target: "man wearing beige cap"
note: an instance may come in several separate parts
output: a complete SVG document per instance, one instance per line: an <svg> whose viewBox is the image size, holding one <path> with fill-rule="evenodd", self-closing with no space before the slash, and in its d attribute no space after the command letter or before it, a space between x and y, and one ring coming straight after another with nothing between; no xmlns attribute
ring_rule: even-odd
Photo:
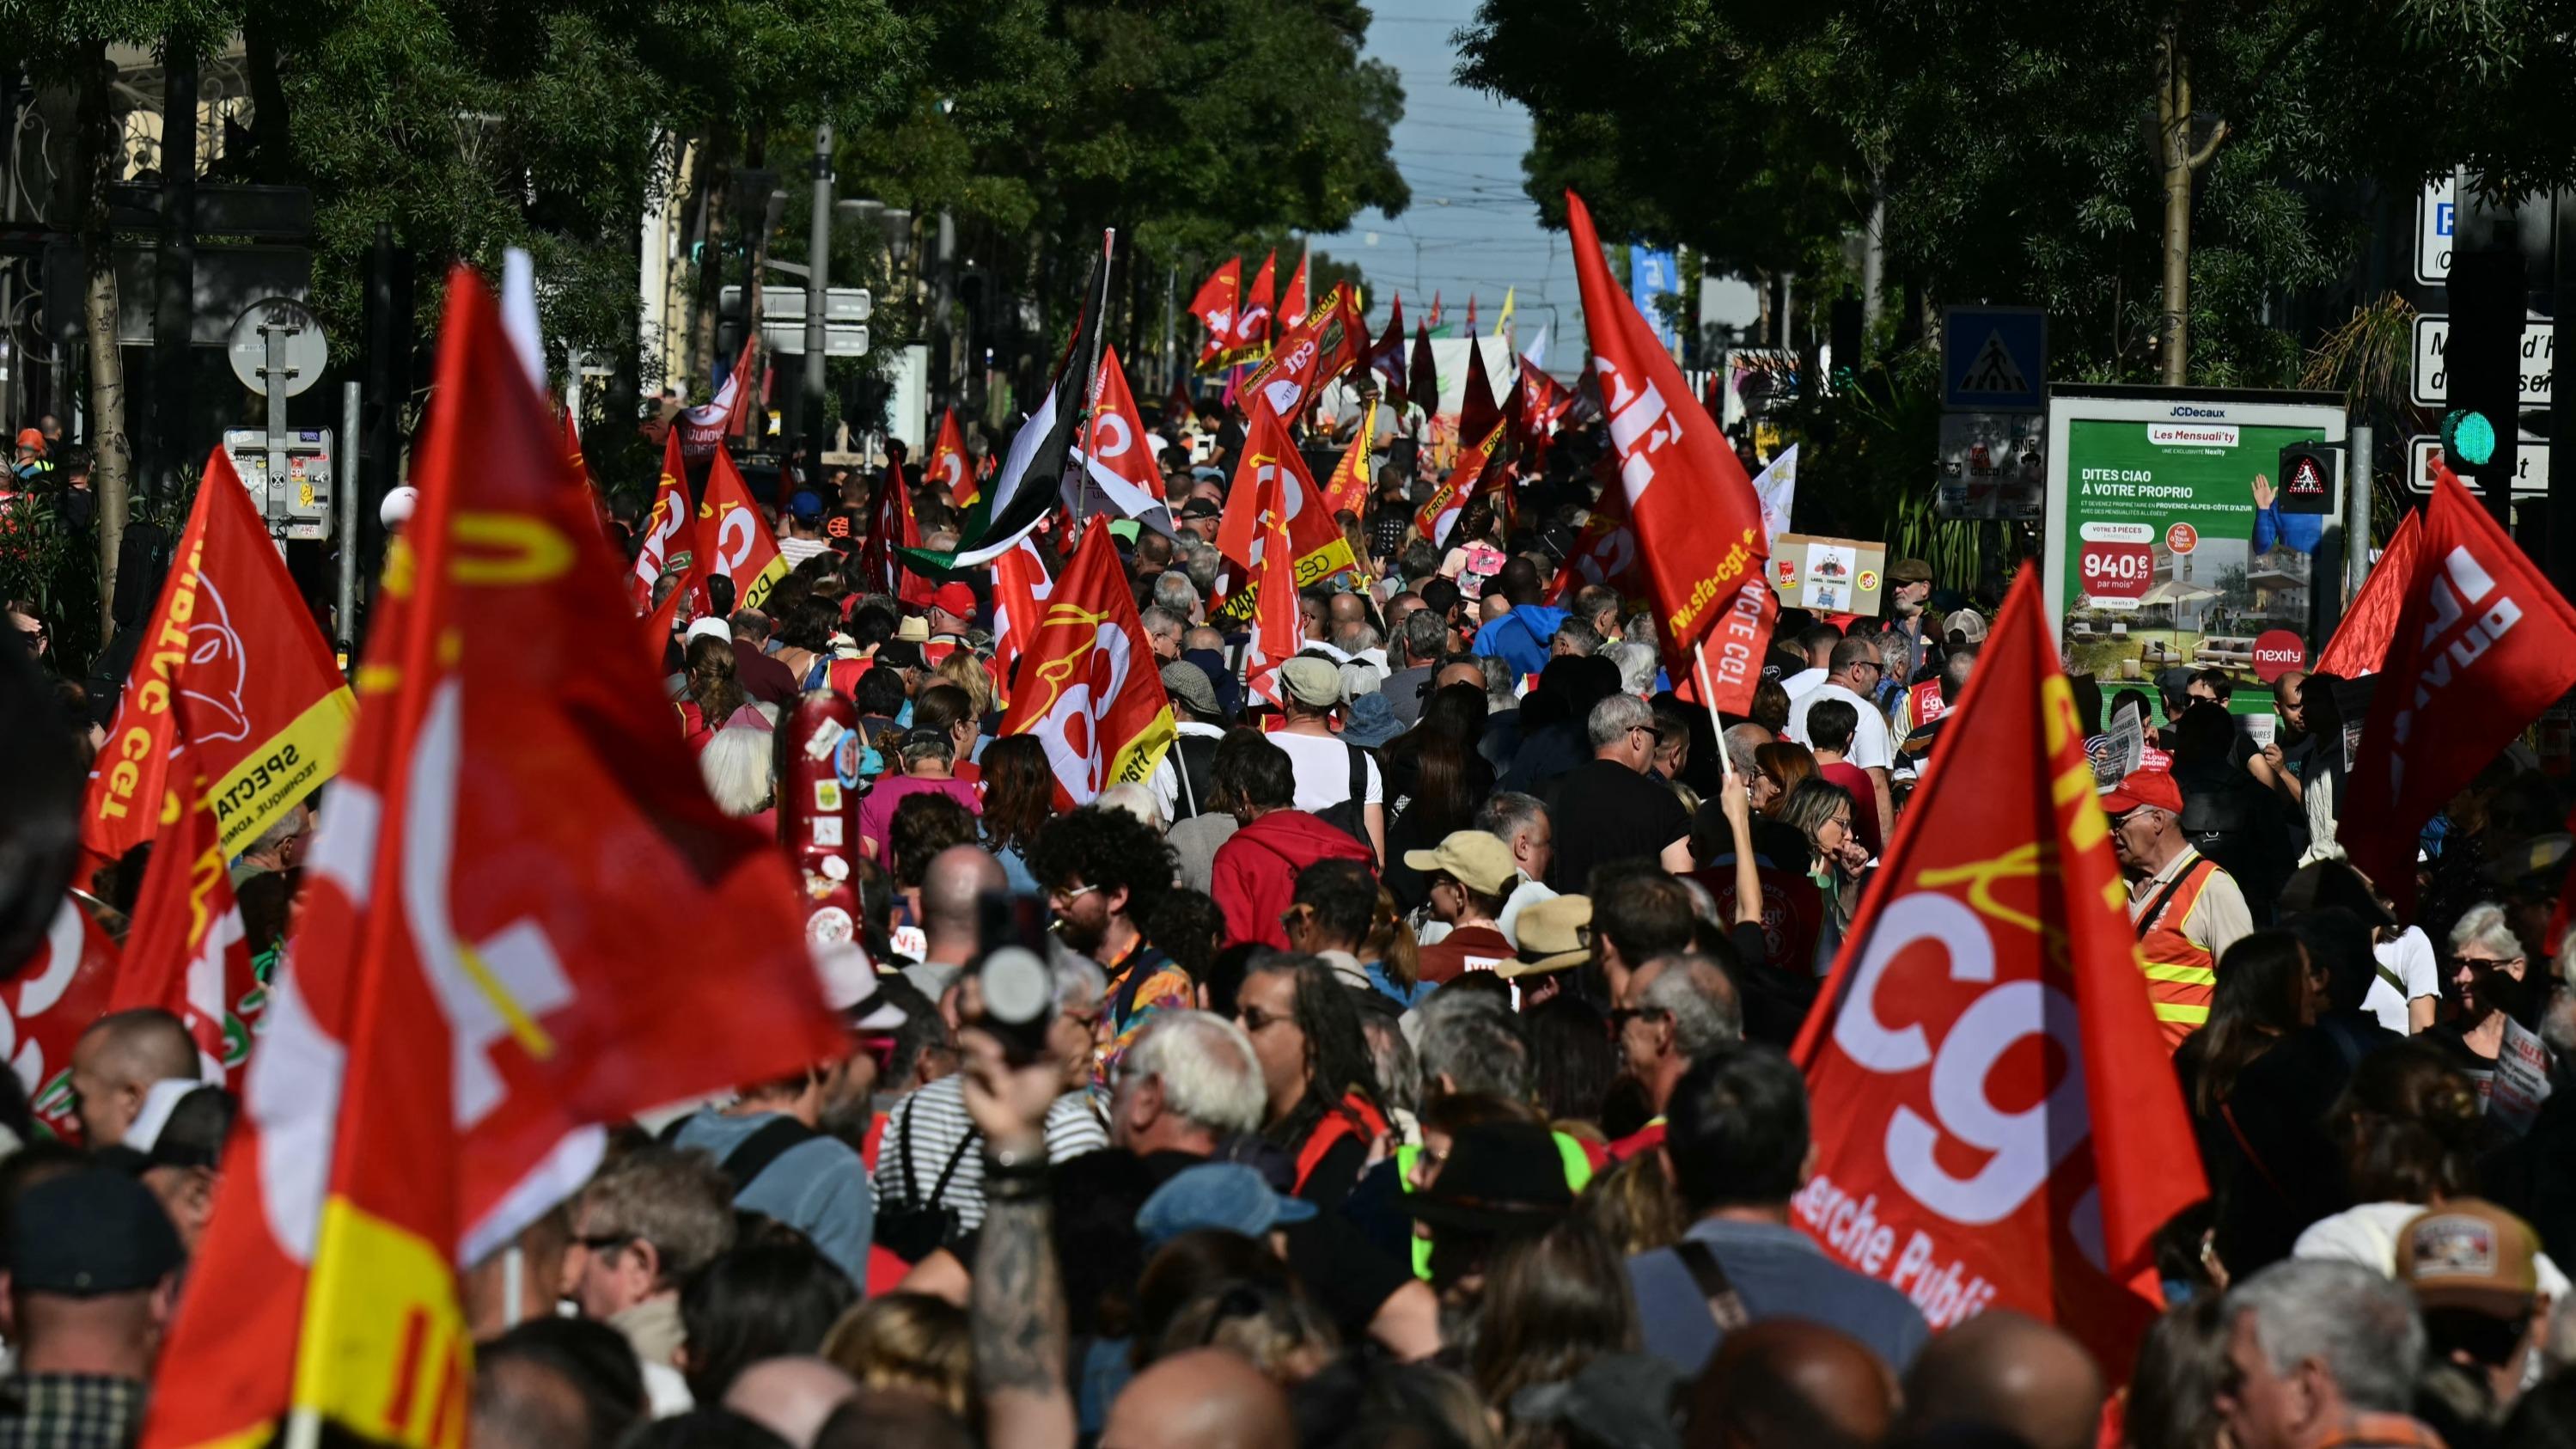
<svg viewBox="0 0 2576 1449"><path fill-rule="evenodd" d="M1301 655L1284 660L1279 671L1285 723L1267 737L1291 758L1295 781L1293 807L1322 819L1368 845L1376 862L1386 858L1381 775L1368 753L1344 742L1332 729L1333 714L1347 703L1341 666L1330 659Z"/></svg>
<svg viewBox="0 0 2576 1449"><path fill-rule="evenodd" d="M1453 831L1433 849L1406 851L1403 862L1427 877L1430 908L1434 916L1451 928L1438 943L1421 949L1417 974L1422 981L1443 985L1469 969L1494 969L1515 957L1514 948L1494 919L1518 879L1518 868L1510 849L1500 838L1482 831Z"/></svg>
<svg viewBox="0 0 2576 1449"><path fill-rule="evenodd" d="M2451 1200L2412 1219L2398 1234L2395 1277L2413 1288L2426 1327L2428 1356L2427 1387L2441 1403L2493 1427L2520 1396L2552 1306L2543 1284L2544 1259L2531 1226L2496 1204L2472 1197Z"/></svg>
<svg viewBox="0 0 2576 1449"><path fill-rule="evenodd" d="M1915 557L1896 560L1887 568L1887 610L1894 631L1905 637L1910 651L1904 678L1896 681L1900 685L1910 684L1941 640L1925 638L1925 612L1933 584L1933 573L1928 563Z"/></svg>

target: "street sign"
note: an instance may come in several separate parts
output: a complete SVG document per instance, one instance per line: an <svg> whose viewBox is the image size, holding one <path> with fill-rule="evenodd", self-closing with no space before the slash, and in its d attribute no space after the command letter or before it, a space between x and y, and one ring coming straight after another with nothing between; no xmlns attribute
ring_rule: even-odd
<svg viewBox="0 0 2576 1449"><path fill-rule="evenodd" d="M254 504L260 507L274 537L290 540L321 540L331 537L334 514L334 431L330 429L300 429L286 432L278 456L282 469L272 476L272 438L266 428L230 428L223 432L223 445Z"/></svg>
<svg viewBox="0 0 2576 1449"><path fill-rule="evenodd" d="M2413 327L2413 367L2410 379L2410 398L2420 406L2438 406L2448 401L2448 380L2444 360L2451 320L2444 314L2417 314ZM2554 365L2554 326L2549 318L2527 317L2521 345L2521 402L2524 410L2542 410L2550 406Z"/></svg>
<svg viewBox="0 0 2576 1449"><path fill-rule="evenodd" d="M270 333L276 333L283 370L276 387L286 396L300 395L318 381L328 362L328 348L319 320L305 305L290 298L272 297L250 303L236 318L227 337L227 354L233 373L246 389L264 394L271 390L267 372L271 365Z"/></svg>
<svg viewBox="0 0 2576 1449"><path fill-rule="evenodd" d="M2449 274L2457 217L2454 176L2444 175L2426 183L2419 194L2416 216L2416 235L2412 272L2419 285L2445 285Z"/></svg>
<svg viewBox="0 0 2576 1449"><path fill-rule="evenodd" d="M2545 497L2550 475L2549 443L2527 432L2518 434L2516 455L2517 473L2512 492L2516 499ZM2432 461L2440 451L2440 438L2435 435L2414 435L2409 440L2409 463L2405 480L2409 491L2428 496L2434 488ZM2483 492L2476 480L2463 477L2462 482L2473 494Z"/></svg>
<svg viewBox="0 0 2576 1449"><path fill-rule="evenodd" d="M1954 411L2035 412L2046 407L2047 315L2041 308L1958 306L1943 309L1943 407Z"/></svg>
<svg viewBox="0 0 2576 1449"><path fill-rule="evenodd" d="M825 318L827 322L866 322L872 318L872 294L869 289L858 287L830 287L825 292ZM766 285L761 289L764 330L769 323L790 321L801 323L805 316L805 290L800 287ZM726 286L722 291L720 302L722 315L737 318L741 317L742 289L738 286Z"/></svg>
<svg viewBox="0 0 2576 1449"><path fill-rule="evenodd" d="M783 356L803 356L806 350L805 323L800 319L782 319L764 316L762 330L763 341L767 352ZM869 328L863 323L826 321L825 356L866 356L869 351Z"/></svg>

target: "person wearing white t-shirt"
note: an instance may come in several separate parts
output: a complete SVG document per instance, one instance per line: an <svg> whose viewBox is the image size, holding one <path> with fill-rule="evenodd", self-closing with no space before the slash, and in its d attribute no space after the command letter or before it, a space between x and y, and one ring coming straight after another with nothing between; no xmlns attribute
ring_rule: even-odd
<svg viewBox="0 0 2576 1449"><path fill-rule="evenodd" d="M1282 662L1279 673L1285 723L1266 737L1290 756L1295 780L1292 807L1313 814L1352 799L1352 759L1356 755L1362 782L1363 819L1369 843L1381 865L1386 857L1382 775L1366 751L1345 743L1331 729L1332 714L1346 703L1341 666L1327 660L1299 655Z"/></svg>
<svg viewBox="0 0 2576 1449"><path fill-rule="evenodd" d="M2420 927L2410 926L2392 937L2383 930L2373 949L2378 969L2363 1004L2389 1030L2408 1035L2418 1034L2433 1025L2441 992L2437 958L2430 939Z"/></svg>
<svg viewBox="0 0 2576 1449"><path fill-rule="evenodd" d="M1852 704L1858 719L1845 760L1870 775L1879 819L1890 830L1895 817L1888 785L1895 755L1887 721L1871 699L1884 672L1881 654L1874 639L1855 636L1838 641L1832 648L1827 681L1793 699L1784 737L1808 745L1807 713L1818 700L1833 698Z"/></svg>

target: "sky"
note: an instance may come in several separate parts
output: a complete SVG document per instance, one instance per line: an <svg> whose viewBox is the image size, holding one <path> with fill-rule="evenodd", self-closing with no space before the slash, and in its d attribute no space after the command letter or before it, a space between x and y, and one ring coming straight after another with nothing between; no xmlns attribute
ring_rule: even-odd
<svg viewBox="0 0 2576 1449"><path fill-rule="evenodd" d="M1478 300L1480 330L1490 336L1507 287L1517 287L1516 345L1527 347L1541 324L1549 325L1548 371L1566 377L1579 370L1583 353L1579 300L1568 237L1544 229L1523 186L1522 157L1531 139L1531 123L1525 108L1455 84L1453 33L1473 20L1475 0L1388 0L1374 7L1364 54L1397 69L1405 93L1404 118L1392 131L1392 155L1412 192L1412 203L1398 219L1364 209L1342 233L1310 238L1314 248L1366 270L1373 321L1383 325L1387 300L1402 291L1408 332L1438 291L1447 321L1463 324L1469 293Z"/></svg>

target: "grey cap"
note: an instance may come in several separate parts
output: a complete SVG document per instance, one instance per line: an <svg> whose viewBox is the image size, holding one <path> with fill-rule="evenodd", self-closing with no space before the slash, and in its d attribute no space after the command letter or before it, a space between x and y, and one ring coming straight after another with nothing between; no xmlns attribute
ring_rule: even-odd
<svg viewBox="0 0 2576 1449"><path fill-rule="evenodd" d="M1168 695L1184 704L1195 714L1204 719L1215 718L1219 711L1212 682L1200 666L1186 660L1174 660L1163 665L1160 672L1161 680Z"/></svg>

